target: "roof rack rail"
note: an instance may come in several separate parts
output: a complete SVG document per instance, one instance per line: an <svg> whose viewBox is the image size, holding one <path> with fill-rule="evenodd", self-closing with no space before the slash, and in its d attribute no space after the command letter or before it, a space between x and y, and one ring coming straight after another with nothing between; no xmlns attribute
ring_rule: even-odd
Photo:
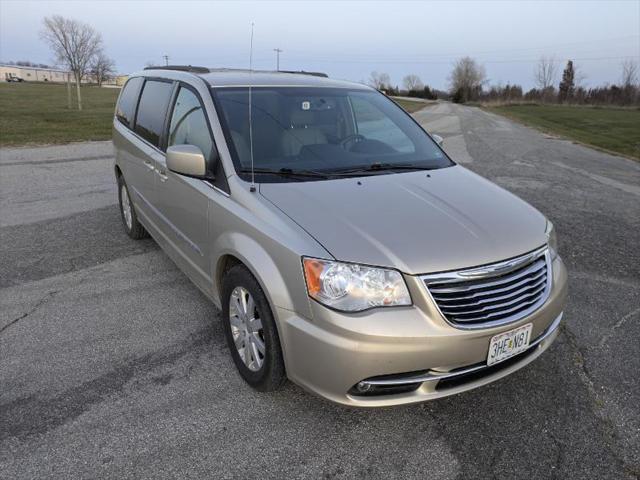
<svg viewBox="0 0 640 480"><path fill-rule="evenodd" d="M149 66L144 68L144 70L166 70L181 71L193 73L198 73L229 72L249 72L249 69L227 68L222 67L216 68L211 68L198 66L184 65L168 65L166 66ZM275 73L296 74L313 76L325 78L329 78L327 74L322 72L316 72L300 70L296 71L281 70L277 71L263 70L254 70L255 73Z"/></svg>
<svg viewBox="0 0 640 480"><path fill-rule="evenodd" d="M210 69L206 67L186 65L168 65L166 66L149 66L144 68L144 70L168 70L181 71L193 73L209 73Z"/></svg>
<svg viewBox="0 0 640 480"><path fill-rule="evenodd" d="M325 78L329 78L327 74L323 72L316 72L300 70L301 71L293 71L279 70L278 73L282 73L297 74L307 75Z"/></svg>

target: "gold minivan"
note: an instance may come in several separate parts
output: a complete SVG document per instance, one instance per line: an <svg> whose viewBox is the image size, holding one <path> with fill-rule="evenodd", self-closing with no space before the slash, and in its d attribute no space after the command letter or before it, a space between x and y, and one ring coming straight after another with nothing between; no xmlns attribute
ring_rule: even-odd
<svg viewBox="0 0 640 480"><path fill-rule="evenodd" d="M369 87L305 72L265 72L178 66L149 69L131 76L120 94L113 123L115 166L123 225L135 240L150 234L201 291L220 308L230 352L241 376L255 389L266 391L278 388L287 378L310 391L335 402L356 406L383 406L418 402L470 390L510 374L537 358L556 338L567 295L567 272L558 254L554 227L540 212L505 190L453 162L429 134L388 97Z"/></svg>

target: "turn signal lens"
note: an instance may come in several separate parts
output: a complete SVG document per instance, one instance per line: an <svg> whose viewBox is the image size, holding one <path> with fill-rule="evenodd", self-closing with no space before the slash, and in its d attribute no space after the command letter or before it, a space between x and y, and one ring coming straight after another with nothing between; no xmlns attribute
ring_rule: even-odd
<svg viewBox="0 0 640 480"><path fill-rule="evenodd" d="M353 312L361 311L376 307L411 305L411 298L404 280L401 274L394 270L359 265L311 258L303 258L303 263L308 295L326 306L342 311Z"/></svg>
<svg viewBox="0 0 640 480"><path fill-rule="evenodd" d="M307 286L308 293L312 296L317 295L320 291L321 288L320 283L320 276L323 269L323 265L318 261L314 259L305 259L304 263L304 269Z"/></svg>

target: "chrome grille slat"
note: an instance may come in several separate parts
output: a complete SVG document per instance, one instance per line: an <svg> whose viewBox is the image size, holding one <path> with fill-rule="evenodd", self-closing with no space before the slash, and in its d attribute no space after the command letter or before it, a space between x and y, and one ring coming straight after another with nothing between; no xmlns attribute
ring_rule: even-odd
<svg viewBox="0 0 640 480"><path fill-rule="evenodd" d="M481 315L470 317L466 317L463 319L461 319L460 315L453 317L461 321L473 321L489 319L500 316L503 316L516 311L533 303L538 299L533 298L518 305L509 309L497 312Z"/></svg>
<svg viewBox="0 0 640 480"><path fill-rule="evenodd" d="M456 310L461 309L468 309L464 312L469 312L468 307L476 307L485 305L484 309L488 309L504 305L513 300L517 300L524 297L539 293L545 289L546 277L535 285L521 289L516 292L506 295L488 299L475 303L471 303L456 305L447 305L441 304L440 308L444 312L448 312L455 313Z"/></svg>
<svg viewBox="0 0 640 480"><path fill-rule="evenodd" d="M538 287L535 291L520 296L512 300L505 302L490 305L482 307L478 309L473 310L451 311L451 307L441 307L441 311L444 313L449 314L456 316L461 314L466 316L467 315L477 313L488 312L494 310L499 309L513 305L521 304L529 299L534 297L545 289L543 285L542 287Z"/></svg>
<svg viewBox="0 0 640 480"><path fill-rule="evenodd" d="M461 285L457 287L448 287L442 288L440 287L430 288L431 293L456 293L463 291L474 290L478 288L497 286L511 281L515 281L524 276L543 269L545 265L544 261L536 261L534 264L529 266L525 269L516 271L514 276L507 275L499 280L482 282L482 284L466 285ZM450 285L454 282L444 282L441 284ZM463 281L459 283L467 283L471 281ZM433 284L440 283L438 282L433 282Z"/></svg>
<svg viewBox="0 0 640 480"><path fill-rule="evenodd" d="M513 294L511 291L520 287L523 285L527 285L522 289L531 288L532 285L528 285L533 282L536 285L541 282L546 282L546 272L539 272L534 277L528 278L507 287L496 289L487 290L469 295L450 297L445 297L431 293L432 295L438 302L447 303L451 301L462 301L476 299L476 303L481 303L484 297L502 294L505 292L510 292L505 296L509 296Z"/></svg>
<svg viewBox="0 0 640 480"><path fill-rule="evenodd" d="M450 323L461 328L484 328L516 321L536 310L545 302L549 294L551 283L551 263L548 249L544 247L517 258L498 263L455 272L426 275L422 278L440 312Z"/></svg>

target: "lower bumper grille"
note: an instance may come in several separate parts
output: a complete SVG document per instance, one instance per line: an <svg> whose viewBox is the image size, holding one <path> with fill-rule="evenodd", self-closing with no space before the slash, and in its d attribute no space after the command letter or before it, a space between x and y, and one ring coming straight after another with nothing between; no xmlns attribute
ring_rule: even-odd
<svg viewBox="0 0 640 480"><path fill-rule="evenodd" d="M477 381L495 374L516 364L523 362L538 351L542 344L558 330L564 313L560 313L541 335L530 343L529 348L523 352L499 363L489 366L485 362L469 365L445 372L426 370L370 377L359 382L350 389L348 393L354 396L365 396L388 395L415 391L424 383L435 385L435 390L440 391L454 388Z"/></svg>
<svg viewBox="0 0 640 480"><path fill-rule="evenodd" d="M436 386L436 390L442 390L451 389L472 382L477 381L497 373L507 368L524 360L525 358L534 353L537 347L529 347L529 348L523 352L502 362L477 370L466 373L463 373L440 380ZM451 373L456 373L455 371Z"/></svg>
<svg viewBox="0 0 640 480"><path fill-rule="evenodd" d="M465 270L422 276L423 280L443 316L452 324L464 328L482 328L516 321L536 310L545 302L549 294L551 283L551 263L548 249L544 247L519 257L502 262Z"/></svg>

